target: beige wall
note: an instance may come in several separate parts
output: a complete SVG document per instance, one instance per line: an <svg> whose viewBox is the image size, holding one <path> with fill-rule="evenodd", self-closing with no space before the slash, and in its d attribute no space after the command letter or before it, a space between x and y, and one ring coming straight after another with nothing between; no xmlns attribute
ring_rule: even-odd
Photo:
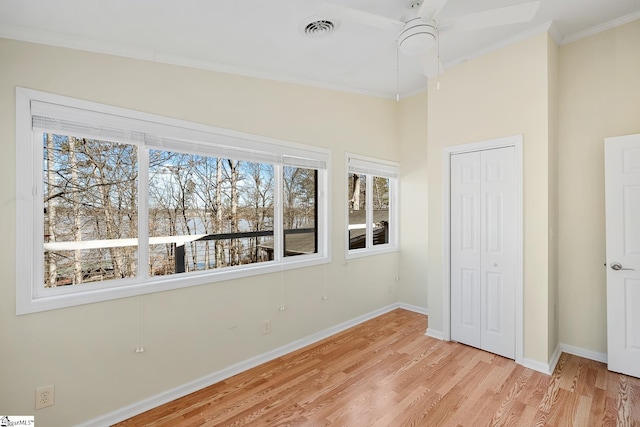
<svg viewBox="0 0 640 427"><path fill-rule="evenodd" d="M558 239L558 218L559 214L558 195L558 172L559 154L558 125L559 121L558 110L559 87L558 82L558 59L559 49L551 37L547 37L548 53L548 119L549 123L548 136L549 144L548 151L549 173L548 185L549 209L549 220L548 282L549 286L548 297L548 333L547 360L551 360L559 344L559 304L558 300L559 290Z"/></svg>
<svg viewBox="0 0 640 427"><path fill-rule="evenodd" d="M309 335L398 301L396 280L398 253L344 261L345 151L397 161L401 160L397 146L397 107L396 101L260 80L174 66L0 39L0 142L4 159L0 174L4 189L0 197L0 234L4 239L0 251L0 379L0 414L34 414L34 388L55 383L56 402L53 407L37 411L38 425L68 426L123 407ZM201 286L21 316L15 316L15 116L15 86L19 86L332 149L333 173L331 178L332 264ZM143 354L136 354L138 310L140 315ZM273 333L261 335L261 320L272 319ZM279 313L281 285L287 310ZM321 300L326 286L329 300Z"/></svg>
<svg viewBox="0 0 640 427"><path fill-rule="evenodd" d="M559 265L560 339L562 343L601 353L606 353L606 310L604 186L604 137L640 133L640 20L633 22L564 46L560 48L559 75L560 96L559 109L559 201Z"/></svg>
<svg viewBox="0 0 640 427"><path fill-rule="evenodd" d="M443 332L442 307L442 208L443 162L442 151L443 147L513 135L524 134L524 301L524 357L545 364L548 360L549 246L547 236L549 221L549 148L548 35L541 34L447 70L440 78L440 89L437 89L435 79L429 82L428 123L428 150L427 154L429 219L429 249L428 274L429 328Z"/></svg>
<svg viewBox="0 0 640 427"><path fill-rule="evenodd" d="M404 99L399 103L398 114L401 171L400 214L400 239L401 245L399 298L400 302L427 309L427 261L428 257L427 222L428 215L427 198L427 92Z"/></svg>

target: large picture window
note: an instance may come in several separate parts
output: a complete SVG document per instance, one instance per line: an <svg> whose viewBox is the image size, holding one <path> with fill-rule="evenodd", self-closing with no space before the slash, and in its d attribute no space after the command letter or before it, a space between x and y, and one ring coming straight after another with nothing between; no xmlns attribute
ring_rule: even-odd
<svg viewBox="0 0 640 427"><path fill-rule="evenodd" d="M352 257L397 250L397 188L398 166L394 163L352 154L347 154L347 256Z"/></svg>
<svg viewBox="0 0 640 427"><path fill-rule="evenodd" d="M18 88L17 97L18 207L18 313L24 313L210 282L328 262L327 208L328 152L324 150L86 102Z"/></svg>

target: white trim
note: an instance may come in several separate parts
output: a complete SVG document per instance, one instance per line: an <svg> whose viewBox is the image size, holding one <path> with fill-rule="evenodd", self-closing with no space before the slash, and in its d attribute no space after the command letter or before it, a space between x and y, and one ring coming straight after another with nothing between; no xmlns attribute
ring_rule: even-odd
<svg viewBox="0 0 640 427"><path fill-rule="evenodd" d="M515 360L518 364L524 364L524 309L523 244L524 240L523 231L523 135L517 135L499 138L443 148L443 225L442 254L443 258L442 271L442 284L443 324L442 339L451 340L450 307L450 157L455 154L507 147L514 147L516 205L515 209L516 215L516 233L515 237L517 252L515 256L516 261L515 270L516 283L515 292Z"/></svg>
<svg viewBox="0 0 640 427"><path fill-rule="evenodd" d="M560 344L558 344L549 362L549 370L550 374L554 374L553 373L562 353L560 346Z"/></svg>
<svg viewBox="0 0 640 427"><path fill-rule="evenodd" d="M451 340L447 337L443 331L435 330L431 328L427 328L425 335L433 338L445 341Z"/></svg>
<svg viewBox="0 0 640 427"><path fill-rule="evenodd" d="M526 358L523 358L522 362L518 364L520 364L526 368L531 369L544 374L549 375L553 373L551 369L549 364Z"/></svg>
<svg viewBox="0 0 640 427"><path fill-rule="evenodd" d="M548 27L547 32L553 40L556 45L559 47L562 41L562 35L559 30L557 22L553 21L549 23L548 22Z"/></svg>
<svg viewBox="0 0 640 427"><path fill-rule="evenodd" d="M562 353L566 353L607 364L607 354L581 348L566 344L560 343L556 348L548 364L547 364L527 358L523 359L522 365L526 367L548 375L552 375L560 358Z"/></svg>
<svg viewBox="0 0 640 427"><path fill-rule="evenodd" d="M114 424L194 392L287 354L305 347L362 323L402 307L397 303L395 303L315 333L257 356L245 360L200 378L108 413L81 423L75 427L97 427Z"/></svg>
<svg viewBox="0 0 640 427"><path fill-rule="evenodd" d="M421 307L401 302L400 304L399 302L399 308L401 308L410 311L428 316L428 309L426 308Z"/></svg>
<svg viewBox="0 0 640 427"><path fill-rule="evenodd" d="M389 244L383 245L376 245L376 247L369 249L358 249L349 251L345 253L345 261L372 256L390 253L395 252L399 252L399 248L397 246L393 246ZM348 236L348 233L345 234Z"/></svg>
<svg viewBox="0 0 640 427"><path fill-rule="evenodd" d="M18 243L16 250L16 315L24 314L192 286L322 264L331 262L329 192L330 194L331 153L328 149L265 137L97 103L39 91L16 87L16 162L18 169L16 176L16 230ZM318 253L292 257L278 257L273 261L169 276L147 277L146 271L140 271L138 277L93 283L89 286L46 288L42 287L43 258L38 255L44 246L43 235L34 224L43 224L43 211L40 207L42 187L42 154L35 152L37 144L33 142L33 105L42 113L51 113L50 118L55 118L59 112L65 120L74 120L73 112L80 111L80 125L84 117L97 127L103 119L110 126L124 126L123 131L157 132L161 136L166 134L179 139L183 132L187 139L224 147L226 139L241 140L245 151L273 151L290 165L303 160L327 167L318 171ZM274 220L282 219L282 204L275 200ZM274 162L276 184L280 184L281 163ZM107 243L111 245L125 245L134 243L126 239ZM147 229L145 217L139 221L139 230ZM281 227L274 227L274 237L280 236ZM141 245L148 236L141 234ZM139 256L145 256L146 250L139 251ZM139 203L139 209L144 209L145 203ZM140 195L146 188L139 187ZM145 181L141 180L140 185L145 186ZM82 245L92 245L88 241ZM140 155L142 161L146 156Z"/></svg>
<svg viewBox="0 0 640 427"><path fill-rule="evenodd" d="M485 55L527 39L536 35L548 32L552 26L552 22L549 21L519 33L503 39L484 48L473 51L466 55L462 55L444 63L445 69L447 69L465 62ZM550 33L556 42L557 32Z"/></svg>
<svg viewBox="0 0 640 427"><path fill-rule="evenodd" d="M638 11L586 29L563 37L561 33L558 29L557 23L550 21L546 22L516 34L485 47L447 61L444 64L445 70L465 62L485 55L542 33L548 33L558 46L562 46L596 34L634 21L640 19L640 11Z"/></svg>
<svg viewBox="0 0 640 427"><path fill-rule="evenodd" d="M542 373L548 375L552 375L562 353L561 344L559 344L556 348L549 362L545 364L545 363L530 359L524 358L521 364L525 367Z"/></svg>
<svg viewBox="0 0 640 427"><path fill-rule="evenodd" d="M31 282L33 282L34 269L32 263L35 256L27 250L28 245L16 245L16 310L18 315L21 307L28 307L33 299ZM33 225L36 213L31 208L20 215L16 215L16 230L23 230L24 234L18 236L36 247L35 232ZM33 193L32 182L37 182L35 177L27 178L26 174L16 173L16 204L24 203L31 199ZM16 139L24 141L31 140L31 130L30 115L16 113ZM24 144L16 146L16 165L21 165L33 163L35 157L34 144ZM28 111L30 107L30 99L17 89L16 94L16 111Z"/></svg>
<svg viewBox="0 0 640 427"><path fill-rule="evenodd" d="M561 352L563 352L581 357L592 360L604 363L608 363L608 357L607 353L602 353L566 344L560 343L559 346Z"/></svg>
<svg viewBox="0 0 640 427"><path fill-rule="evenodd" d="M634 21L640 19L640 11L637 11L612 20L572 34L564 37L558 45L565 45L582 39L617 27Z"/></svg>

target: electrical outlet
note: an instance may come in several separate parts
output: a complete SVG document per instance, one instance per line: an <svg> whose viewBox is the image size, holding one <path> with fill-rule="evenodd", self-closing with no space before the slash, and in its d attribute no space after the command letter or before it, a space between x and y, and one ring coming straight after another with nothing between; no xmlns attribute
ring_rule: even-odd
<svg viewBox="0 0 640 427"><path fill-rule="evenodd" d="M272 329L270 320L264 320L262 323L262 332L264 335L269 334L271 333Z"/></svg>
<svg viewBox="0 0 640 427"><path fill-rule="evenodd" d="M46 386L40 387L35 390L35 409L40 409L54 405L54 385L48 385Z"/></svg>

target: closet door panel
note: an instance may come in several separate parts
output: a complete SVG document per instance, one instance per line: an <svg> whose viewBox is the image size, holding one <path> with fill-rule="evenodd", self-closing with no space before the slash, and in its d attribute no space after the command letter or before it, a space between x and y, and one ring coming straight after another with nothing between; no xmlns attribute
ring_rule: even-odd
<svg viewBox="0 0 640 427"><path fill-rule="evenodd" d="M480 153L468 153L452 156L451 165L451 278L451 332L452 340L478 347L480 346L480 328L481 324L480 299L481 294L480 290L481 282L480 259L481 248L480 229L481 224L480 219L480 181L481 177L480 162Z"/></svg>
<svg viewBox="0 0 640 427"><path fill-rule="evenodd" d="M511 358L515 358L515 258L515 189L514 148L508 147L499 149L483 151L481 155L481 250L480 254L481 274L481 348L485 350Z"/></svg>

